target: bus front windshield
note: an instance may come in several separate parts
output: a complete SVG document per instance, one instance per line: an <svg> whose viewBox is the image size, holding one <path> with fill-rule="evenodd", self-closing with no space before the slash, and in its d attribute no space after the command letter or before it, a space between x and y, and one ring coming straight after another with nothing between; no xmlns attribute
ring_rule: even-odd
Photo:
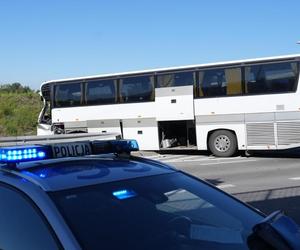
<svg viewBox="0 0 300 250"><path fill-rule="evenodd" d="M183 249L187 250L202 249L248 249L247 240L252 231L252 227L262 219L262 215L227 195L198 180L177 172L173 173L102 184L55 192L50 195L81 245L83 249L95 249L118 250L122 249L135 250L150 250Z"/></svg>

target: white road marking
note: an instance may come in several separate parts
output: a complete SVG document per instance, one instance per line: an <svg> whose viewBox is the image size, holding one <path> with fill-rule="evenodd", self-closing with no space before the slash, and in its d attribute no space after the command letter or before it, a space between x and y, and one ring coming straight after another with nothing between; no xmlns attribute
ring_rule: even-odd
<svg viewBox="0 0 300 250"><path fill-rule="evenodd" d="M184 161L189 160L196 159L200 159L207 158L205 156L193 155L188 155L190 156L186 156L181 158L180 159Z"/></svg>
<svg viewBox="0 0 300 250"><path fill-rule="evenodd" d="M187 155L161 155L161 157L157 159L169 160L182 157L185 157Z"/></svg>
<svg viewBox="0 0 300 250"><path fill-rule="evenodd" d="M196 155L198 156L186 156L173 159L165 159L167 160L161 159L165 162L182 162L197 161L208 160L213 158L208 158L204 156L200 156Z"/></svg>
<svg viewBox="0 0 300 250"><path fill-rule="evenodd" d="M291 180L300 180L300 177L291 177L293 178L288 178Z"/></svg>
<svg viewBox="0 0 300 250"><path fill-rule="evenodd" d="M143 156L143 157L154 160L168 161L171 160L173 161L178 160L193 159L197 158L204 159L202 158L208 159L207 156L201 155L152 155L150 156ZM215 158L214 156L213 158Z"/></svg>
<svg viewBox="0 0 300 250"><path fill-rule="evenodd" d="M161 158L161 155L153 155L149 156L141 156L149 159L154 159L152 160L157 159Z"/></svg>
<svg viewBox="0 0 300 250"><path fill-rule="evenodd" d="M257 160L252 159L254 160L244 160L228 161L224 161L216 162L204 163L198 165L218 165L222 164L237 163L250 162L254 162Z"/></svg>
<svg viewBox="0 0 300 250"><path fill-rule="evenodd" d="M186 159L186 157L191 157L189 156L184 156L172 159L162 159L163 162L180 162L185 161L183 162L196 161L217 161L224 160L226 161L234 159L239 159L242 157L240 156L229 158L224 158L212 156L203 156L199 155L194 157L198 157L194 159Z"/></svg>
<svg viewBox="0 0 300 250"><path fill-rule="evenodd" d="M240 156L236 157L228 158L222 158L211 156L207 157L204 157L197 159L186 160L186 162L190 162L205 161L217 161L224 160L226 161L235 159L239 159L241 158Z"/></svg>
<svg viewBox="0 0 300 250"><path fill-rule="evenodd" d="M237 187L235 185L231 184L220 184L222 185L218 185L215 187L222 189L226 188Z"/></svg>
<svg viewBox="0 0 300 250"><path fill-rule="evenodd" d="M148 158L148 159L160 161L173 160L176 158L184 157L181 155L160 155L158 156L143 156L144 158Z"/></svg>
<svg viewBox="0 0 300 250"><path fill-rule="evenodd" d="M198 165L217 165L231 163L252 162L257 161L254 159L248 159L243 158L240 156L228 158L224 158L212 156L196 155L153 155L155 156L145 157L153 160L157 160L165 163L169 163L198 162L208 161L208 163L203 163Z"/></svg>

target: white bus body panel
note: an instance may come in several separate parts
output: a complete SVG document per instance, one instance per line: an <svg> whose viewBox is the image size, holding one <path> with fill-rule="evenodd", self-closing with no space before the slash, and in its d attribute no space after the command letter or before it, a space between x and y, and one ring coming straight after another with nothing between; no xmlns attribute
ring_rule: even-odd
<svg viewBox="0 0 300 250"><path fill-rule="evenodd" d="M88 133L116 133L121 134L120 121L119 119L115 119L113 120L88 120L87 123L87 127Z"/></svg>
<svg viewBox="0 0 300 250"><path fill-rule="evenodd" d="M298 135L300 130L300 96L299 89L296 93L244 96L195 99L194 104L196 120L196 129L198 149L207 149L208 133L213 130L222 129L232 130L237 136L239 150L252 149L262 150L275 149L282 149L294 147L300 142L300 135Z"/></svg>
<svg viewBox="0 0 300 250"><path fill-rule="evenodd" d="M107 120L118 120L115 118L122 119L127 119L148 118L155 117L154 102L148 102L146 103L140 103L120 104L92 106L77 107L65 108L56 108L52 110L52 119L53 123L60 122L73 122L94 120L100 120L98 121Z"/></svg>
<svg viewBox="0 0 300 250"><path fill-rule="evenodd" d="M150 118L146 119L125 119L122 121L123 125L123 135L124 139L136 139L139 145L140 150L159 150L159 142L158 129L157 122L155 118Z"/></svg>
<svg viewBox="0 0 300 250"><path fill-rule="evenodd" d="M40 124L37 125L37 135L40 136L53 135L54 133L55 132L51 131L51 125L45 124L40 123Z"/></svg>
<svg viewBox="0 0 300 250"><path fill-rule="evenodd" d="M289 93L285 94L280 94L260 95L228 97L210 98L199 99L195 99L195 116L200 115L207 115L230 114L257 113L272 112L291 111L295 111L300 110L300 97L298 93Z"/></svg>
<svg viewBox="0 0 300 250"><path fill-rule="evenodd" d="M194 120L194 114L193 91L193 86L180 86L182 87L177 87L155 88L155 103L156 117L157 121L161 121L184 120Z"/></svg>

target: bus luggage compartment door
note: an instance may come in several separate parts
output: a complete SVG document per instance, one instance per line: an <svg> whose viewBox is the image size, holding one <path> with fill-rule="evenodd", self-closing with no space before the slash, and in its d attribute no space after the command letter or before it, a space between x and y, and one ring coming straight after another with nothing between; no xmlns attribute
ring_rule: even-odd
<svg viewBox="0 0 300 250"><path fill-rule="evenodd" d="M142 119L126 119L122 120L123 124L123 138L126 139L136 139L139 145L140 150L159 150L158 128L156 119L154 118L144 118Z"/></svg>
<svg viewBox="0 0 300 250"><path fill-rule="evenodd" d="M88 120L87 122L88 132L91 133L104 133L102 134L109 133L116 133L121 134L120 120L118 119L109 119L105 120Z"/></svg>
<svg viewBox="0 0 300 250"><path fill-rule="evenodd" d="M194 118L193 92L193 86L182 86L178 87L155 88L155 100L157 120L160 121L183 120L193 120Z"/></svg>

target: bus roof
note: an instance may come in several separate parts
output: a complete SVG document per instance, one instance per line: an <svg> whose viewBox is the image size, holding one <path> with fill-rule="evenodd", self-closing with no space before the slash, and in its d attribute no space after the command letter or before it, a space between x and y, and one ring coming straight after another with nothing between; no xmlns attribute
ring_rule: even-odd
<svg viewBox="0 0 300 250"><path fill-rule="evenodd" d="M300 54L294 54L292 55L287 55L272 57L267 57L251 59L228 61L213 63L200 64L183 66L172 67L152 69L147 70L133 71L114 73L112 73L97 75L81 77L78 77L62 79L52 80L44 82L41 86L45 85L44 84L64 82L67 81L88 80L98 78L119 77L133 75L152 73L160 73L177 70L185 70L197 68L217 67L222 66L240 64L247 64L259 62L270 61L284 60L300 58Z"/></svg>

